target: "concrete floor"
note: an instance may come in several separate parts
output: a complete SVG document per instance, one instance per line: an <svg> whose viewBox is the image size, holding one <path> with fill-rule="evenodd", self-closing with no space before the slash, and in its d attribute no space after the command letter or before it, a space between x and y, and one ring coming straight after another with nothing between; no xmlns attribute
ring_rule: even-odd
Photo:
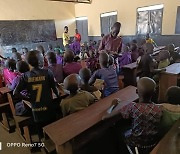
<svg viewBox="0 0 180 154"><path fill-rule="evenodd" d="M7 143L20 143L20 144L24 143L22 139L16 132L10 133L8 133L1 125L0 128L0 141L2 144L2 150L0 150L0 154L31 154L31 150L30 152L29 148L25 147L7 147ZM41 152L35 152L35 154L41 154Z"/></svg>

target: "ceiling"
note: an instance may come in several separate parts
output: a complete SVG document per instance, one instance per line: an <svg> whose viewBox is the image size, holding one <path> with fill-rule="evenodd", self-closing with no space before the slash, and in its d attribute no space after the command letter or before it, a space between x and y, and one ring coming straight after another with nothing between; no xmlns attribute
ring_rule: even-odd
<svg viewBox="0 0 180 154"><path fill-rule="evenodd" d="M92 0L51 0L49 1L54 1L67 2L79 3L83 3L90 4Z"/></svg>

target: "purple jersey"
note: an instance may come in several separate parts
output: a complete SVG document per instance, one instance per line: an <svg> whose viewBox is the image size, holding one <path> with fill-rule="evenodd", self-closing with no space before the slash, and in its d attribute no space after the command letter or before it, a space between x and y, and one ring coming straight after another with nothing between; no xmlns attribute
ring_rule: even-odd
<svg viewBox="0 0 180 154"><path fill-rule="evenodd" d="M80 63L76 62L71 62L73 63L66 63L63 69L65 76L67 76L74 73L77 74L79 74L79 72L82 67Z"/></svg>
<svg viewBox="0 0 180 154"><path fill-rule="evenodd" d="M118 79L116 71L111 67L107 68L102 68L96 71L92 76L89 82L90 82L90 84L95 82L96 79L100 79L104 80L105 85L104 90L104 96L107 96L119 90Z"/></svg>

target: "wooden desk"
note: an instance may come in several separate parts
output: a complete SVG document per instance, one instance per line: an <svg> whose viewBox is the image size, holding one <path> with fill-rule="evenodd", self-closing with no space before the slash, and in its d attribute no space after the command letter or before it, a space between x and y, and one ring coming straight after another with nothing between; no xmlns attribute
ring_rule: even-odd
<svg viewBox="0 0 180 154"><path fill-rule="evenodd" d="M136 86L136 74L137 74L136 70L137 66L137 62L132 63L127 65L125 65L122 67L124 75L124 85L125 87L130 85L135 86Z"/></svg>
<svg viewBox="0 0 180 154"><path fill-rule="evenodd" d="M151 153L152 154L179 154L180 152L180 118L173 126L170 130L163 138L153 150Z"/></svg>
<svg viewBox="0 0 180 154"><path fill-rule="evenodd" d="M161 73L160 75L159 86L159 102L165 102L165 95L168 88L172 86L176 86L177 85L177 81L180 74L180 63L175 63L171 65L167 67L166 66L166 71Z"/></svg>
<svg viewBox="0 0 180 154"><path fill-rule="evenodd" d="M72 153L72 149L70 149L70 150L66 147L68 143L67 142L93 126L99 122L101 121L103 115L110 106L114 98L120 98L122 101L121 105L125 105L129 103L138 99L138 95L136 93L136 87L130 86L129 86L99 101L83 110L70 115L51 124L43 128L44 131L56 145L56 149L57 153L63 154Z"/></svg>

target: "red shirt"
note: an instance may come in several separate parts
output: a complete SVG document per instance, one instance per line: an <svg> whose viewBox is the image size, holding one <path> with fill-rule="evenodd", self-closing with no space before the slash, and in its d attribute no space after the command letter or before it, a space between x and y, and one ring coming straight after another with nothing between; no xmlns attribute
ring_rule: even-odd
<svg viewBox="0 0 180 154"><path fill-rule="evenodd" d="M108 52L113 51L119 53L121 52L122 42L122 41L121 37L118 37L114 38L110 35L112 34L107 34L109 35L104 36L101 42L99 47L99 51L103 50L110 51Z"/></svg>
<svg viewBox="0 0 180 154"><path fill-rule="evenodd" d="M77 41L81 42L81 36L78 32L76 35L75 33L75 37L77 38Z"/></svg>

